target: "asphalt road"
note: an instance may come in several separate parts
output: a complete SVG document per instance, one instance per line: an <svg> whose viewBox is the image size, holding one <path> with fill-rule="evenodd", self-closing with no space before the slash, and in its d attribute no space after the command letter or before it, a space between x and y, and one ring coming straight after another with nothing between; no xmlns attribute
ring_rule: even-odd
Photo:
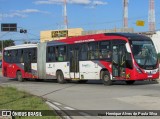
<svg viewBox="0 0 160 119"><path fill-rule="evenodd" d="M55 82L57 81L47 81L39 82L33 81L19 82L14 79L10 79L2 77L0 77L0 85L17 87L18 89L26 91L38 96L40 96L46 99L47 99L51 106L63 110L160 110L160 84L152 81L141 81L137 82L133 85L127 85L123 82L116 82L111 86L105 86L99 81L91 81L85 84L79 84L74 82L65 84L59 84ZM114 118L118 119L115 117L106 117L102 116L104 117L94 117L97 118ZM136 117L124 117L127 119L138 118ZM87 115L88 113L86 113L82 112L82 115ZM148 119L152 118L150 117L144 117L144 119L148 118ZM154 119L156 118L159 119L160 117L152 117ZM89 114L90 115L95 115L93 114L89 112ZM80 119L77 117L73 117L78 119ZM89 118L89 116L85 116L88 118ZM140 119L143 117L139 117Z"/></svg>

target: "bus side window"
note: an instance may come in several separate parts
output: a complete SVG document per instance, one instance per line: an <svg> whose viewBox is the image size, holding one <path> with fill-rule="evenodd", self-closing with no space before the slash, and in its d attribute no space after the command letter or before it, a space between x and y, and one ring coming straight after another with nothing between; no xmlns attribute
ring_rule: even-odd
<svg viewBox="0 0 160 119"><path fill-rule="evenodd" d="M15 63L15 59L16 61L15 57L16 59L15 54L15 50L11 50L11 55L10 60L11 58L11 63Z"/></svg>
<svg viewBox="0 0 160 119"><path fill-rule="evenodd" d="M58 61L58 47L55 47L55 60Z"/></svg>
<svg viewBox="0 0 160 119"><path fill-rule="evenodd" d="M22 63L24 61L23 58L24 57L23 54L23 50L22 48L20 55L20 62Z"/></svg>
<svg viewBox="0 0 160 119"><path fill-rule="evenodd" d="M65 61L66 59L66 46L59 46L58 51L59 49L58 54L58 61Z"/></svg>
<svg viewBox="0 0 160 119"><path fill-rule="evenodd" d="M19 49L18 52L17 58L17 62L20 63L21 61L21 49Z"/></svg>
<svg viewBox="0 0 160 119"><path fill-rule="evenodd" d="M31 63L32 61L32 51L33 53L32 49L27 49L29 50L28 55L28 59Z"/></svg>
<svg viewBox="0 0 160 119"><path fill-rule="evenodd" d="M9 62L9 51L4 51L4 55L3 53L4 57L4 60L7 62Z"/></svg>
<svg viewBox="0 0 160 119"><path fill-rule="evenodd" d="M51 60L51 50L50 52L51 48L52 47L47 47L47 53L46 54L47 62L50 62Z"/></svg>
<svg viewBox="0 0 160 119"><path fill-rule="evenodd" d="M92 59L90 60L95 59L96 59L96 55L98 54L94 53L97 51L95 50L99 48L98 47L97 42L90 42L92 43L88 43L88 59Z"/></svg>
<svg viewBox="0 0 160 119"><path fill-rule="evenodd" d="M12 62L11 55L11 51L9 50L7 55L8 55L7 59L10 64Z"/></svg>
<svg viewBox="0 0 160 119"><path fill-rule="evenodd" d="M104 42L100 42L99 49L100 54L99 57L101 59L105 59L103 58L107 59L111 59L111 54L112 54L111 50L110 43L109 41L102 41Z"/></svg>
<svg viewBox="0 0 160 119"><path fill-rule="evenodd" d="M35 47L33 50L32 58L32 62L35 63L37 62L37 49Z"/></svg>
<svg viewBox="0 0 160 119"><path fill-rule="evenodd" d="M81 60L87 60L87 52L88 48L87 44L81 44L80 59Z"/></svg>
<svg viewBox="0 0 160 119"><path fill-rule="evenodd" d="M18 56L17 58L18 54L18 50L14 50L14 63L18 63Z"/></svg>

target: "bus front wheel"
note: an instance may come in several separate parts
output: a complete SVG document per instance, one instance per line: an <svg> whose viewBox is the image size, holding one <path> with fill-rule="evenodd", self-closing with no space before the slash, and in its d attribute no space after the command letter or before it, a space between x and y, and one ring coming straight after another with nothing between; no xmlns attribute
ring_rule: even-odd
<svg viewBox="0 0 160 119"><path fill-rule="evenodd" d="M23 82L24 80L24 78L22 78L22 73L19 71L17 71L16 76L18 81Z"/></svg>
<svg viewBox="0 0 160 119"><path fill-rule="evenodd" d="M62 72L63 71L57 71L57 73L56 74L58 83L62 84L66 83L66 79L65 81L64 76Z"/></svg>
<svg viewBox="0 0 160 119"><path fill-rule="evenodd" d="M112 83L111 78L110 80L110 75L108 71L102 71L101 74L102 81L104 85L111 85Z"/></svg>

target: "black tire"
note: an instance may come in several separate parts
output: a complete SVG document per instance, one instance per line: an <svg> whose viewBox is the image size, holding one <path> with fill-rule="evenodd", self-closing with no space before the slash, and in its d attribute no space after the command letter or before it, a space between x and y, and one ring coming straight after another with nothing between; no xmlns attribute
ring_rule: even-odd
<svg viewBox="0 0 160 119"><path fill-rule="evenodd" d="M110 76L110 73L107 71L102 71L101 74L102 81L104 85L111 85L112 83Z"/></svg>
<svg viewBox="0 0 160 119"><path fill-rule="evenodd" d="M62 72L63 71L57 71L56 75L58 83L62 84L66 83L66 79L65 81L64 76Z"/></svg>
<svg viewBox="0 0 160 119"><path fill-rule="evenodd" d="M127 85L131 85L135 83L135 81L133 80L129 81L126 81L126 83Z"/></svg>
<svg viewBox="0 0 160 119"><path fill-rule="evenodd" d="M83 83L81 84L88 82L88 80L79 80L78 83Z"/></svg>
<svg viewBox="0 0 160 119"><path fill-rule="evenodd" d="M19 71L17 71L16 76L18 81L23 82L24 80L24 78L22 78L22 73Z"/></svg>
<svg viewBox="0 0 160 119"><path fill-rule="evenodd" d="M43 82L45 80L43 79L35 79L36 82Z"/></svg>

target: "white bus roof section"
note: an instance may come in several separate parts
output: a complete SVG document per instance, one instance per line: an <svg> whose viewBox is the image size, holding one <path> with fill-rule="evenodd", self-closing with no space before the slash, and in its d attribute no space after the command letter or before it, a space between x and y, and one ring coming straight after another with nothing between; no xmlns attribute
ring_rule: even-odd
<svg viewBox="0 0 160 119"><path fill-rule="evenodd" d="M21 49L24 48L22 49L27 48L33 48L37 47L37 44L22 44L24 45L20 45L12 46L4 48L6 50L19 49Z"/></svg>

